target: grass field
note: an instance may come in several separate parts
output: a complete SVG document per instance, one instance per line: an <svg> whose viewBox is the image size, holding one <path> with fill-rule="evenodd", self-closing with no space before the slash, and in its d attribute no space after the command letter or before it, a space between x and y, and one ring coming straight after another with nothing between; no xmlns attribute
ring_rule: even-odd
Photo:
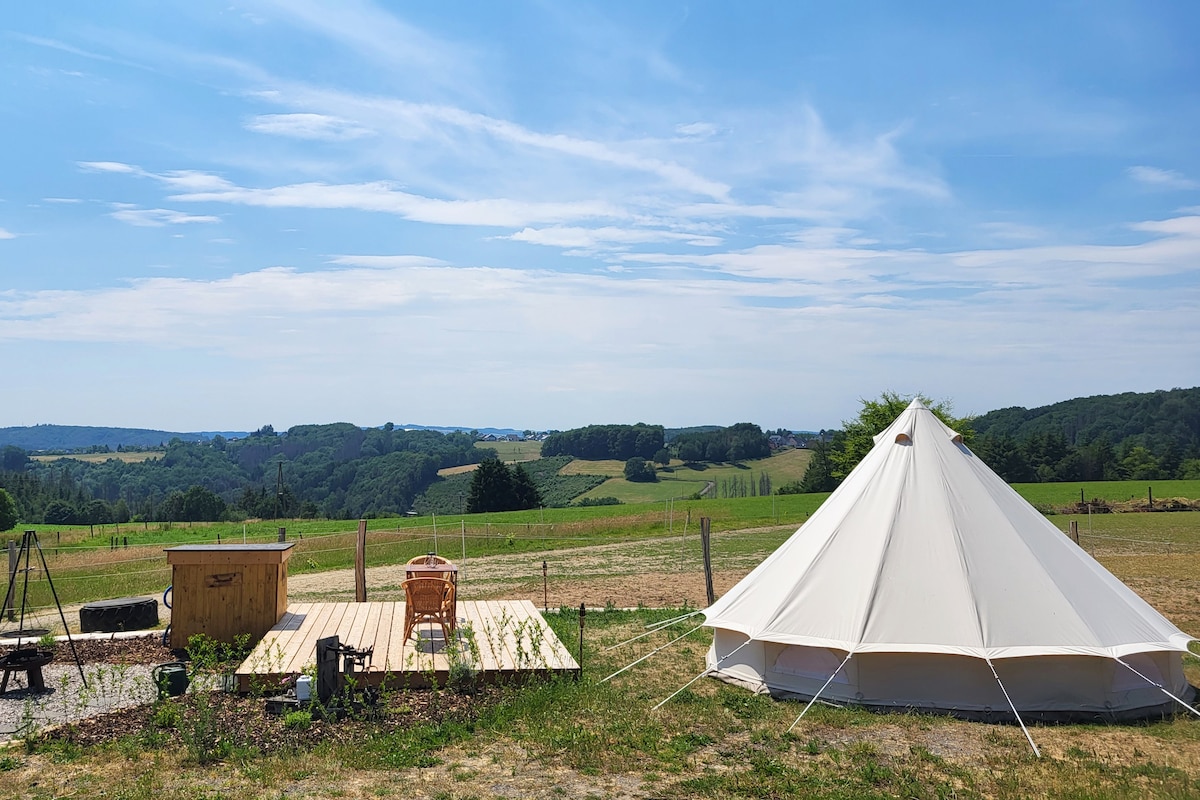
<svg viewBox="0 0 1200 800"><path fill-rule="evenodd" d="M165 454L161 451L124 451L120 452L75 454L69 455L31 455L31 460L42 462L50 462L67 458L90 463L102 463L109 460L116 460L131 463L137 463L160 458Z"/></svg>
<svg viewBox="0 0 1200 800"><path fill-rule="evenodd" d="M561 472L565 474L596 474L610 476L608 481L583 495L587 498L614 497L623 502L630 503L651 502L690 497L707 490L721 496L721 482L730 483L735 481L756 482L763 473L769 475L773 488L802 479L812 453L801 449L788 449L764 459L747 460L738 464L709 464L692 467L674 459L666 470L659 468L657 483L631 483L623 478L624 462L612 460L604 461L575 460L566 465Z"/></svg>
<svg viewBox="0 0 1200 800"><path fill-rule="evenodd" d="M478 448L495 450L500 461L507 463L511 463L535 460L541 457L541 441L515 441L481 442L477 441L475 445Z"/></svg>
<svg viewBox="0 0 1200 800"><path fill-rule="evenodd" d="M273 744L251 741L247 731L265 717L260 707L230 723L210 712L204 695L158 701L144 727L112 726L114 740L101 746L41 740L31 731L23 745L0 754L0 796L35 798L111 796L135 800L289 797L385 798L415 796L455 800L474 798L844 798L1186 798L1200 796L1200 719L1184 714L1162 721L1123 725L1033 725L1030 732L1043 754L1035 759L1019 728L912 714L879 714L817 705L789 732L803 707L707 679L696 681L658 711L653 707L701 673L712 633L681 621L631 644L620 644L685 609L624 611L590 608L585 622L582 679L541 681L468 692L399 693L384 719L350 718L332 724L296 717ZM664 503L437 518L440 550L455 554L465 541L475 575L495 556L513 591L526 591L547 553L573 585L611 574L653 575L658 583L699 572L698 517L713 518L713 563L743 574L779 545L816 509L823 496L801 495ZM1200 512L1049 516L1061 531L1078 521L1083 547L1182 628L1200 634ZM240 525L121 528L142 546L108 551L113 529L40 530L54 577L60 593L82 591L86 574L125 574L125 583L95 581L90 588L121 597L148 577L159 590L166 575L162 546L191 537L240 541ZM353 561L353 522L284 522L297 545L291 563L293 574L346 566ZM434 535L433 519L370 520L368 565L386 564L426 550ZM581 625L570 610L547 616L560 639L575 653ZM278 523L247 525L247 537L272 538ZM654 657L604 684L600 680L661 647ZM1200 684L1200 658L1185 657L1186 677ZM620 601L636 606L639 597L624 593ZM438 713L414 713L427 701Z"/></svg>
<svg viewBox="0 0 1200 800"><path fill-rule="evenodd" d="M1159 481L1110 481L1012 484L1014 488L1028 501L1039 508L1068 506L1081 500L1081 492L1085 502L1099 499L1112 503L1122 503L1134 500L1146 501L1152 491L1155 501L1173 498L1200 499L1200 480L1163 480Z"/></svg>

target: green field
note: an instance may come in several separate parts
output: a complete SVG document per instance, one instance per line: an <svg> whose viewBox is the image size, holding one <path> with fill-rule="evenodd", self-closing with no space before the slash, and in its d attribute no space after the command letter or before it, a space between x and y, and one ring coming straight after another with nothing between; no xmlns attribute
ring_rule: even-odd
<svg viewBox="0 0 1200 800"><path fill-rule="evenodd" d="M770 477L773 490L802 478L812 453L801 449L788 449L763 459L748 460L737 464L708 464L689 466L675 459L666 469L658 468L658 481L653 483L632 483L623 479L624 462L612 460L604 461L575 460L563 467L562 474L595 474L611 476L608 481L582 496L586 498L614 497L625 503L653 502L690 497L709 490L705 496L721 497L724 493L721 488L740 482L757 484L759 477L765 473Z"/></svg>
<svg viewBox="0 0 1200 800"><path fill-rule="evenodd" d="M1013 484L1013 488L1032 504L1042 509L1065 507L1081 501L1081 493L1085 503L1098 499L1111 503L1125 503L1131 501L1146 501L1151 490L1156 501L1177 498L1200 500L1200 480L1162 480L1158 481L1113 481Z"/></svg>
<svg viewBox="0 0 1200 800"><path fill-rule="evenodd" d="M499 459L505 463L511 463L535 460L541 457L541 441L508 441L486 442L477 441L474 445L478 448L495 450Z"/></svg>

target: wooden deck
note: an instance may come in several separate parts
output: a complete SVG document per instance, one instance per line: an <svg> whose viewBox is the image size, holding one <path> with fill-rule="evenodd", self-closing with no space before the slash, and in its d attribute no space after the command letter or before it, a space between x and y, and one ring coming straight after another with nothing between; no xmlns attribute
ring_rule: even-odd
<svg viewBox="0 0 1200 800"><path fill-rule="evenodd" d="M408 641L402 641L405 607L403 602L327 603L291 603L281 619L263 638L236 672L242 691L256 685L271 685L296 675L315 663L316 640L337 634L341 643L358 649L375 648L364 679L372 686L415 687L427 685L431 677L444 685L451 663L441 629L436 625L422 624ZM482 680L577 671L579 666L530 601L493 600L485 601L460 601L457 605L458 630L449 645L478 670Z"/></svg>

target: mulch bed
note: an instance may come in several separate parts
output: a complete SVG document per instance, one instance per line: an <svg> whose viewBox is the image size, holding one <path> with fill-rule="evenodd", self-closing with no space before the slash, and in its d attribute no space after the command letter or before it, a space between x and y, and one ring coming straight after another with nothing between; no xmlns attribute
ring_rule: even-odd
<svg viewBox="0 0 1200 800"><path fill-rule="evenodd" d="M190 692L178 697L89 717L47 731L46 738L85 746L109 743L131 735L153 740L192 743L199 739L270 753L323 742L353 741L369 733L384 733L425 722L436 723L448 717L465 721L475 718L475 709L494 695L494 690L483 686L478 693L469 695L451 691L414 690L386 693L375 707L337 719L323 719L316 713L308 724L289 723L283 715L268 713L265 697L212 691ZM156 664L179 660L178 654L161 644L159 636L127 639L79 640L73 644L82 664ZM74 661L69 642L56 643L56 661ZM16 648L0 646L0 657Z"/></svg>
<svg viewBox="0 0 1200 800"><path fill-rule="evenodd" d="M156 664L180 660L170 648L161 645L161 634L142 637L119 639L77 639L73 641L74 649L82 664ZM74 661L71 642L61 641L48 648L55 653L55 662L69 663ZM0 646L0 658L18 647L13 645ZM22 643L21 648L40 648L35 639Z"/></svg>

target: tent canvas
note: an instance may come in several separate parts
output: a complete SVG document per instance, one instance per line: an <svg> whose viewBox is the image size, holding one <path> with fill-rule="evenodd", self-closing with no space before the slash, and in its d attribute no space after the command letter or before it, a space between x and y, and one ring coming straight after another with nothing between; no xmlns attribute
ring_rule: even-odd
<svg viewBox="0 0 1200 800"><path fill-rule="evenodd" d="M975 456L958 435L916 400L877 438L871 451L799 530L704 613L715 638L708 657L709 674L759 691L882 708L913 708L995 719L1011 718L1014 710L1034 718L1128 718L1163 713L1173 702L1165 691L1189 701L1196 695L1184 676L1181 655L1192 640L1061 532Z"/></svg>

